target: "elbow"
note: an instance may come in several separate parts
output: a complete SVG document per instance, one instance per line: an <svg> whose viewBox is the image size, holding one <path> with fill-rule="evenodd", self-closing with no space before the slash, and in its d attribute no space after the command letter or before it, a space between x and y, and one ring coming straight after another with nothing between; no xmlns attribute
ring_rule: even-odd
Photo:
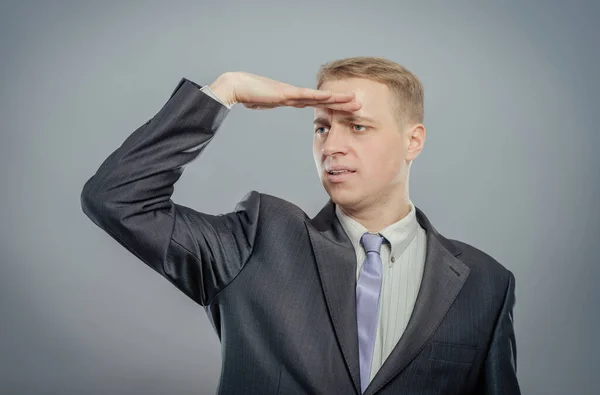
<svg viewBox="0 0 600 395"><path fill-rule="evenodd" d="M96 222L101 218L107 204L106 199L102 197L105 196L97 186L94 176L87 181L82 189L80 196L80 202L82 210L89 218Z"/></svg>

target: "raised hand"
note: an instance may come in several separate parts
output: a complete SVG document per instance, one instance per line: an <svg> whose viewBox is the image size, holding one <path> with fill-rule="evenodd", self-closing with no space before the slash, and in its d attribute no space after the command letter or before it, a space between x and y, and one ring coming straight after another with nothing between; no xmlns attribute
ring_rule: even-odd
<svg viewBox="0 0 600 395"><path fill-rule="evenodd" d="M355 96L353 92L344 93L302 88L264 77L244 72L229 72L221 75L209 86L220 99L229 104L239 103L250 109L267 109L284 106L303 108L308 106L326 108L344 111L358 111L361 107L360 103L354 100Z"/></svg>

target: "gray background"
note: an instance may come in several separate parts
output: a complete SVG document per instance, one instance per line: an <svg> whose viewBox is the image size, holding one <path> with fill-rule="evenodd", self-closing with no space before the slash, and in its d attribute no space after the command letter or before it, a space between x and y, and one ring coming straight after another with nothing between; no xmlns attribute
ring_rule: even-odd
<svg viewBox="0 0 600 395"><path fill-rule="evenodd" d="M600 170L599 93L600 6L595 2L428 2L275 1L255 6L239 1L158 2L14 1L0 5L0 188L1 273L0 278L0 392L6 394L214 394L220 372L220 345L203 310L92 224L81 211L79 197L83 184L136 127L157 113L183 75L203 85L212 82L221 72L243 70L302 86L314 86L314 75L321 63L341 57L360 55L386 56L403 64L420 76L426 88L427 144L412 168L411 197L444 235L471 243L492 255L517 275L515 322L518 344L518 373L524 394L598 394L598 285ZM228 212L247 191L254 189L292 200L313 216L328 199L316 176L311 152L312 110L285 109L257 112L236 106L203 156L188 166L174 193L174 201L211 213Z"/></svg>

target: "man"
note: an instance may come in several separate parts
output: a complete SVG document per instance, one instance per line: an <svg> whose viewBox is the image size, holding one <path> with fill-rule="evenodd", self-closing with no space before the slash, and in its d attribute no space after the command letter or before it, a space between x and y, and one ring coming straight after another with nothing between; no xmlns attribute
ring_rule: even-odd
<svg viewBox="0 0 600 395"><path fill-rule="evenodd" d="M113 238L205 308L222 343L223 359L218 394L520 394L516 373L516 350L512 319L514 300L514 275L483 252L463 242L448 239L438 233L424 213L413 205L408 194L409 166L423 148L426 133L423 124L423 88L417 77L395 62L380 58L356 57L325 64L319 72L317 90L303 89L248 73L225 73L203 89L184 78L163 108L110 155L84 187L81 198L84 212ZM322 182L331 199L315 218L310 218L297 206L273 196L252 191L229 214L209 215L171 202L173 187L184 167L205 149L235 102L252 109L286 106L315 107L314 159Z"/></svg>

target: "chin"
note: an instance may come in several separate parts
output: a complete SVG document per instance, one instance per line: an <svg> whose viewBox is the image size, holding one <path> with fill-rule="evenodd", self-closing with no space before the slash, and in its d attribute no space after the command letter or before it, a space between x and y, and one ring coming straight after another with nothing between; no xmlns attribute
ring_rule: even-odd
<svg viewBox="0 0 600 395"><path fill-rule="evenodd" d="M361 201L361 197L356 192L351 190L334 187L332 188L325 186L325 189L333 203L341 206L345 208L350 208L357 205Z"/></svg>

